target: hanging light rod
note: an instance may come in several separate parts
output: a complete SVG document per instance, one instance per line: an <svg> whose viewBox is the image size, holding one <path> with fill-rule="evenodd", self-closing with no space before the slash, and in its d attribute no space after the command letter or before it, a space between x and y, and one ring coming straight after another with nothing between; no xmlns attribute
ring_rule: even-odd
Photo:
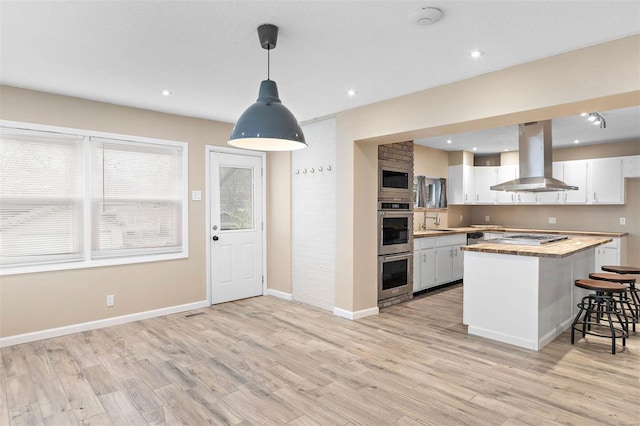
<svg viewBox="0 0 640 426"><path fill-rule="evenodd" d="M271 24L264 24L258 27L258 35L261 47L267 50L267 79L261 82L257 101L247 109L239 118L232 131L228 144L235 147L253 150L266 151L289 151L302 149L307 146L303 133L294 115L284 106L279 98L276 82L270 79L270 51L277 46L278 27Z"/></svg>

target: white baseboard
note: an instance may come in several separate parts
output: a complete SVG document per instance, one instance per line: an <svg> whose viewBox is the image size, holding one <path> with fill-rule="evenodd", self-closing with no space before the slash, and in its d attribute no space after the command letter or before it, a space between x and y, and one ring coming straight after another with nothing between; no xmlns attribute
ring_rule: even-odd
<svg viewBox="0 0 640 426"><path fill-rule="evenodd" d="M273 296L279 298L290 301L293 300L292 293L288 293L272 289L267 289L267 295Z"/></svg>
<svg viewBox="0 0 640 426"><path fill-rule="evenodd" d="M336 307L333 307L333 314L337 316L345 318L351 320L355 320L360 319L365 317L379 314L379 307L370 308L353 312Z"/></svg>
<svg viewBox="0 0 640 426"><path fill-rule="evenodd" d="M55 328L0 338L0 348L25 343L66 335L91 330L142 320L201 308L209 307L210 303L205 300L196 302L147 311L93 321Z"/></svg>
<svg viewBox="0 0 640 426"><path fill-rule="evenodd" d="M532 340L519 337L479 327L472 326L468 326L468 334L476 335L498 341L510 344L524 348L538 351L537 344L538 343Z"/></svg>

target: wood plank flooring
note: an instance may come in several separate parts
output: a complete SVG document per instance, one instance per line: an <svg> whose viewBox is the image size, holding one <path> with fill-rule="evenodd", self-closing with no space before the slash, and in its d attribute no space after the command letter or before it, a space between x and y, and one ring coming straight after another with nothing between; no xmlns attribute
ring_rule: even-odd
<svg viewBox="0 0 640 426"><path fill-rule="evenodd" d="M183 313L1 349L0 380L0 424L91 425L235 424L342 425L592 425L613 424L638 425L640 421L640 335L633 335L615 356L610 354L610 341L593 337L570 346L568 331L538 353L466 334L466 327L462 325L462 285L456 286L383 310L380 315L352 322L315 308L270 297L252 298L191 312L204 314L188 317Z"/></svg>

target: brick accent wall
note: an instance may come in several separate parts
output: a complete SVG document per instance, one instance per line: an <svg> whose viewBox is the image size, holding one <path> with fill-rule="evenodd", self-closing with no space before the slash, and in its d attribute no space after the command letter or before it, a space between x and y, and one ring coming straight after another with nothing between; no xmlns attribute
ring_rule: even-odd
<svg viewBox="0 0 640 426"><path fill-rule="evenodd" d="M414 145L413 141L397 143L378 146L378 165L404 168L410 170L409 178L409 182L413 183L414 175ZM411 291L409 294L401 295L381 300L378 303L379 308L383 308L408 301L414 297ZM405 198L393 198L385 197L378 200L381 201L412 201ZM413 235L413 215L409 225L409 234ZM409 278L411 287L413 287L413 271L410 271ZM411 239L411 251L413 251L413 239Z"/></svg>

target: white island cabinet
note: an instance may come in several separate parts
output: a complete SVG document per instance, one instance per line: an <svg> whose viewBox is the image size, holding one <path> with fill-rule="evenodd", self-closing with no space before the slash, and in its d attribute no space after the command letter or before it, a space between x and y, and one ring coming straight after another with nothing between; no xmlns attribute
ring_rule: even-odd
<svg viewBox="0 0 640 426"><path fill-rule="evenodd" d="M468 333L538 351L552 341L571 325L577 310L576 305L588 292L574 286L575 279L586 278L593 271L596 247L611 242L611 238L599 237L571 237L567 240L540 246L509 245L486 243L463 247L465 273L463 303L463 323L468 325Z"/></svg>

